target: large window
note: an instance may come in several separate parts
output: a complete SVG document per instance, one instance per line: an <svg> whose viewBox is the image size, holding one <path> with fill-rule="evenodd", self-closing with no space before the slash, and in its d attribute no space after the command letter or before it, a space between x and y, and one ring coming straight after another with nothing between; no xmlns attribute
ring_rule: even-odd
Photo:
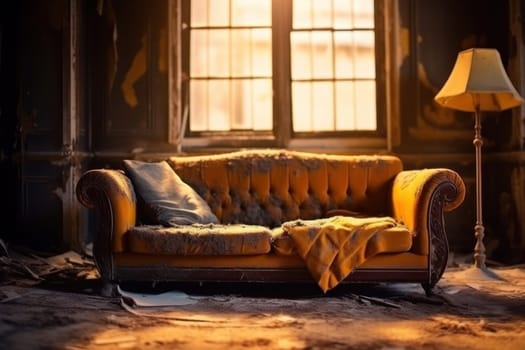
<svg viewBox="0 0 525 350"><path fill-rule="evenodd" d="M376 130L376 120L375 75L374 0L318 1L307 1L295 0L293 4L292 29L289 35L291 48L291 74L293 131L310 131Z"/></svg>
<svg viewBox="0 0 525 350"><path fill-rule="evenodd" d="M191 0L190 5L189 32L189 55L190 121L189 126L192 131L272 130L273 126L272 119L272 5L270 0Z"/></svg>
<svg viewBox="0 0 525 350"><path fill-rule="evenodd" d="M188 117L186 136L193 138L211 138L215 140L244 139L247 145L256 140L266 140L269 144L286 145L293 139L321 139L329 137L351 138L368 137L384 138L386 117L381 99L384 95L384 33L378 13L383 13L381 0L182 0L181 5L181 51L182 71L185 77L181 94Z"/></svg>

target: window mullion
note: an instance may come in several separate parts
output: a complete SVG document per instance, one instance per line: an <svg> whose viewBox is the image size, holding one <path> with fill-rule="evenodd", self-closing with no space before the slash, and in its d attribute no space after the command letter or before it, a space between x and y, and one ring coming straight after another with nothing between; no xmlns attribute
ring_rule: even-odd
<svg viewBox="0 0 525 350"><path fill-rule="evenodd" d="M273 88L274 92L273 103L273 117L274 133L278 147L286 147L289 143L292 133L291 100L291 81L290 64L291 60L290 53L290 35L292 27L292 0L274 0L272 3L272 46Z"/></svg>

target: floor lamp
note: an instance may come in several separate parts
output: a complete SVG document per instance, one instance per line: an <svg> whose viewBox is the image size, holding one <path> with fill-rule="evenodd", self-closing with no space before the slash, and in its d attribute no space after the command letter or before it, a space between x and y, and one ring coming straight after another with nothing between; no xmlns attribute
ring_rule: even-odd
<svg viewBox="0 0 525 350"><path fill-rule="evenodd" d="M496 49L480 48L473 48L459 52L456 62L448 79L434 99L441 106L459 111L474 112L475 116L475 123L474 128L475 134L473 142L475 147L476 177L476 221L474 229L476 240L474 251L474 267L485 276L497 279L497 275L489 270L486 265L485 247L483 242L484 230L482 215L482 164L481 150L483 143L481 128L480 113L487 111L501 111L520 106L524 101L511 82L504 69L499 53Z"/></svg>

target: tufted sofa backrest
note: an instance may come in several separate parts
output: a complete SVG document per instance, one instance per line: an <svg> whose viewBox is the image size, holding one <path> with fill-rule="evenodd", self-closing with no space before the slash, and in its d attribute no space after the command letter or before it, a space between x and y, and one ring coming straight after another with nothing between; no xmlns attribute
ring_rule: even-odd
<svg viewBox="0 0 525 350"><path fill-rule="evenodd" d="M402 162L398 157L386 155L332 155L284 150L265 150L234 151L226 154L171 157L168 162L179 176L202 196L222 223L236 223L255 224L275 227L286 221L297 219L313 219L326 217L331 210L344 209L370 216L389 215L391 200L390 196L393 177L402 170Z"/></svg>

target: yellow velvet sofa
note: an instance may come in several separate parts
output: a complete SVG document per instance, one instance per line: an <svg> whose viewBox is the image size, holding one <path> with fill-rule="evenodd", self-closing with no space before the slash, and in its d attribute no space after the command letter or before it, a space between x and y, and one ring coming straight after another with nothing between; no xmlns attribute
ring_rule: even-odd
<svg viewBox="0 0 525 350"><path fill-rule="evenodd" d="M77 184L77 199L86 207L94 210L96 226L93 235L93 252L97 267L103 280L111 284L127 281L234 282L271 282L316 283L326 292L341 283L356 282L403 282L420 283L428 294L441 277L447 265L448 247L443 214L454 209L464 201L465 186L460 176L452 170L444 168L404 170L400 158L390 155L334 155L286 150L256 149L209 155L177 156L158 162L126 160L122 169L92 169L85 172Z"/></svg>

